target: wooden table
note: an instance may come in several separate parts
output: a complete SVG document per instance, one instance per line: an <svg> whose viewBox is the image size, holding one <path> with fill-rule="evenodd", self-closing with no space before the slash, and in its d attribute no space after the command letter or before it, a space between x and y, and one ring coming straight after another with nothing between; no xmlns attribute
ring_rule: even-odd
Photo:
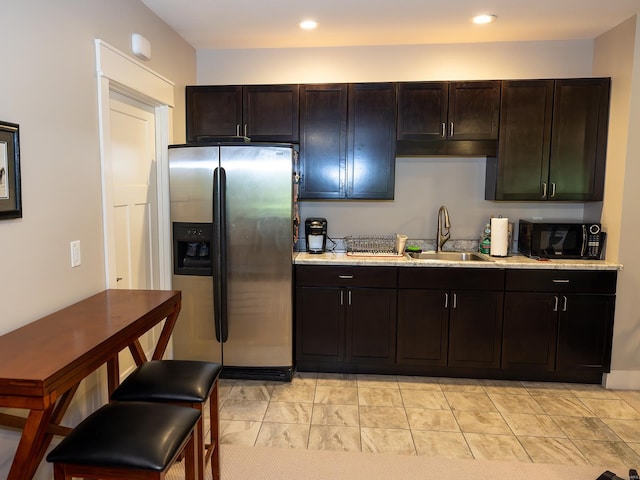
<svg viewBox="0 0 640 480"><path fill-rule="evenodd" d="M54 435L65 435L72 429L59 425L81 381L103 365L107 364L109 396L119 383L118 353L129 347L137 366L147 360L139 338L166 318L161 334L152 356L153 359L161 359L167 346L181 306L181 293L177 291L143 290L107 290L8 333L0 337L0 406L30 410L27 418L0 413L0 425L22 429L22 435L7 480L27 480L33 477Z"/></svg>

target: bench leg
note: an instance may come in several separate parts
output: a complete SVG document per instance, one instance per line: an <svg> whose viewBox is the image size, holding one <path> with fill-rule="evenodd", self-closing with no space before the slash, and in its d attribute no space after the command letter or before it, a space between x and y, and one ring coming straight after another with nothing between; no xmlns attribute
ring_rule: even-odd
<svg viewBox="0 0 640 480"><path fill-rule="evenodd" d="M212 476L213 480L220 480L220 469L219 446L219 419L218 396L218 383L217 380L210 397L210 423L211 443L210 448L212 449L211 460Z"/></svg>
<svg viewBox="0 0 640 480"><path fill-rule="evenodd" d="M186 445L184 450L185 460L185 480L197 480L197 471L200 467L196 465L197 461L196 443L200 443L195 440L196 432L194 429Z"/></svg>

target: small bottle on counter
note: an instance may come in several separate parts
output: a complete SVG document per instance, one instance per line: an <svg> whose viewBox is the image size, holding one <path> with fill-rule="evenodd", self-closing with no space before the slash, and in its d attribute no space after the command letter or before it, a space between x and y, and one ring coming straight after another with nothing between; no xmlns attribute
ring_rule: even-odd
<svg viewBox="0 0 640 480"><path fill-rule="evenodd" d="M481 234L479 244L479 252L485 254L490 254L491 246L491 226L488 222L484 228Z"/></svg>

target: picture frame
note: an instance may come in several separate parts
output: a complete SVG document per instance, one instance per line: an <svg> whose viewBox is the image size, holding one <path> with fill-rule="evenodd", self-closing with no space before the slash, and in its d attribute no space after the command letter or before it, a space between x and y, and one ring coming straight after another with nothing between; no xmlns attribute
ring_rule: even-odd
<svg viewBox="0 0 640 480"><path fill-rule="evenodd" d="M0 220L5 219L22 218L21 190L20 162L19 145L19 125L7 122L0 121Z"/></svg>

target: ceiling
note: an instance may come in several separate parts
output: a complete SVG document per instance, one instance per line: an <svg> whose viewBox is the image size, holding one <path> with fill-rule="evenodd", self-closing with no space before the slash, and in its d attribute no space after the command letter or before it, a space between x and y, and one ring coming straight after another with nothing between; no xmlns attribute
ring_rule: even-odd
<svg viewBox="0 0 640 480"><path fill-rule="evenodd" d="M158 15L196 49L275 48L429 44L587 39L593 39L640 11L640 0L346 0L324 0L311 2L307 0L141 0L144 4ZM495 14L498 18L495 23L479 26L471 23L471 17L481 13ZM303 31L297 25L302 19L312 18L320 24L315 31Z"/></svg>

